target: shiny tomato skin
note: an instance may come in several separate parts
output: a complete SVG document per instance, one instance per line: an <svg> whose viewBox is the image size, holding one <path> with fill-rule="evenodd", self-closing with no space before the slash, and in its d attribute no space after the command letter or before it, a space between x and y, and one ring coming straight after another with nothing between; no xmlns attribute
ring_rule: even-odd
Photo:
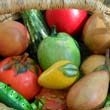
<svg viewBox="0 0 110 110"><path fill-rule="evenodd" d="M15 84L14 83L13 87L16 91L18 87L19 88L18 92L22 94L22 95L28 99L32 99L39 91L40 88L39 87L37 81L38 78L37 77L33 72L33 74L29 71L26 73L20 74L17 78L16 77L14 82ZM22 86L23 84L23 88Z"/></svg>
<svg viewBox="0 0 110 110"><path fill-rule="evenodd" d="M39 87L37 81L37 77L36 75L31 73L32 72L27 72L22 74L16 75L14 70L9 70L0 74L0 81L1 81L9 85L15 90L21 94L27 99L30 100L38 93L40 88Z"/></svg>
<svg viewBox="0 0 110 110"><path fill-rule="evenodd" d="M30 100L34 98L37 93L38 95L39 89L40 91L40 86L39 86L37 81L38 79L38 78L37 74L33 72L28 70L28 71L22 73L18 73L16 72L16 68L13 67L7 70L3 70L3 66L4 68L6 64L10 62L12 62L12 58L10 57L5 58L4 60L0 62L0 81L5 83L9 85L15 90L22 95L28 100Z"/></svg>
<svg viewBox="0 0 110 110"><path fill-rule="evenodd" d="M73 9L57 9L53 10L47 10L46 13L46 17L47 25L48 23L49 27L53 27L51 26L56 25L57 31L60 32L65 32L69 34L76 35L77 35L79 31L80 31L86 20L88 16L88 15L87 11L83 10Z"/></svg>

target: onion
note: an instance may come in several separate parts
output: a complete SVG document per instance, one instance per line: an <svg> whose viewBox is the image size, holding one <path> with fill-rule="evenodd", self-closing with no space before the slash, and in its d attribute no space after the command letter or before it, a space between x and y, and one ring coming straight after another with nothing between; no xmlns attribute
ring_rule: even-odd
<svg viewBox="0 0 110 110"><path fill-rule="evenodd" d="M22 24L16 21L8 21L6 22L0 23L0 55L3 56L7 57L8 56L13 56L18 55L24 52L27 48L29 44L29 38L30 40L29 34L25 26Z"/></svg>
<svg viewBox="0 0 110 110"><path fill-rule="evenodd" d="M93 53L98 54L104 54L107 48L110 48L110 30L108 30L104 23L104 21L97 16L96 15L92 15L87 21L85 24L84 29L83 27L83 32L82 37L85 44Z"/></svg>
<svg viewBox="0 0 110 110"><path fill-rule="evenodd" d="M94 55L94 54L90 56L82 62L80 70L81 70L84 75L90 74L91 73L98 67L105 64L105 56L103 55Z"/></svg>

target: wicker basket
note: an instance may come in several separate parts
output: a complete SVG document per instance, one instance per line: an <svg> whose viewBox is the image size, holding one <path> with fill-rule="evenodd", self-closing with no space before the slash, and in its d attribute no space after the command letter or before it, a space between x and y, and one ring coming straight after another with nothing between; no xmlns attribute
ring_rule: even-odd
<svg viewBox="0 0 110 110"><path fill-rule="evenodd" d="M29 9L36 9L43 10L47 9L64 8L70 8L85 9L92 12L93 13L95 13L99 15L100 12L102 14L100 15L104 15L104 18L108 20L106 20L106 21L108 25L109 20L110 10L110 8L109 8L103 4L104 0L0 0L0 14L1 14L0 18L0 22L2 22L6 20L14 20L19 18L21 16L18 13L18 12ZM105 0L106 2L107 4L109 0ZM100 17L102 17L103 19L103 16Z"/></svg>
<svg viewBox="0 0 110 110"><path fill-rule="evenodd" d="M20 18L21 17L19 13L15 13L11 14L8 14L0 15L0 22L2 22L12 20L16 20Z"/></svg>
<svg viewBox="0 0 110 110"><path fill-rule="evenodd" d="M9 20L16 20L20 18L21 17L19 13L20 12L24 10L33 9L44 10L48 9L65 8L69 8L84 9L96 14L102 18L103 19L105 19L105 23L110 26L110 8L103 4L104 0L0 0L0 22L3 22ZM88 48L85 48L83 44L80 42L81 47L83 47L83 49L83 50L80 50L83 51ZM86 56L87 54L86 52L86 55L85 54L84 52L83 55L84 56ZM102 109L100 110L106 110L106 108ZM88 55L90 54L88 51L88 54ZM108 1L110 1L110 0L105 0ZM110 109L109 107L108 110ZM105 2L107 3L109 2Z"/></svg>

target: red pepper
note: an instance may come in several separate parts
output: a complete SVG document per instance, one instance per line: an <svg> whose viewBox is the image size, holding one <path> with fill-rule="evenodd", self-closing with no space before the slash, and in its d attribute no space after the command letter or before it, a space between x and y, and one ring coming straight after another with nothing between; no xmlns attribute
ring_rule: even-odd
<svg viewBox="0 0 110 110"><path fill-rule="evenodd" d="M54 10L47 10L46 13L46 20L50 28L51 27L54 25L56 25L57 31L60 32L65 32L69 34L75 35L79 33L79 32L82 28L84 24L87 19L88 15L87 11L83 10L73 9L58 9Z"/></svg>

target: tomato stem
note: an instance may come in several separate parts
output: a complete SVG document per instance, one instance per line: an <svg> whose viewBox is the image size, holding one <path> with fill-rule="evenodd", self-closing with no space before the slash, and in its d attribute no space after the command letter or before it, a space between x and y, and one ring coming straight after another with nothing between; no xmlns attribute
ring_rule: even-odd
<svg viewBox="0 0 110 110"><path fill-rule="evenodd" d="M24 53L21 58L21 61L20 61L23 65L27 59L29 55L28 53Z"/></svg>

